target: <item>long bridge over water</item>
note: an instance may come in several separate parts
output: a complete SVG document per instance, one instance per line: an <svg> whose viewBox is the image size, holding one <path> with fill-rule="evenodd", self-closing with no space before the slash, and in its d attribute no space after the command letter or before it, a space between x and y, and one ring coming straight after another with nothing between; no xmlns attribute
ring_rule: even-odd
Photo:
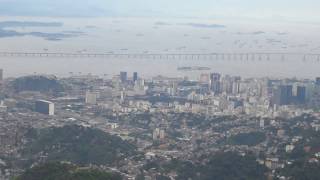
<svg viewBox="0 0 320 180"><path fill-rule="evenodd" d="M95 58L118 59L150 59L169 60L173 59L190 60L230 60L253 61L258 60L262 61L277 60L289 60L293 57L300 59L304 61L316 61L320 62L320 54L314 53L281 53L275 52L243 53L77 53L55 52L0 52L0 58L21 57L34 57L71 58Z"/></svg>

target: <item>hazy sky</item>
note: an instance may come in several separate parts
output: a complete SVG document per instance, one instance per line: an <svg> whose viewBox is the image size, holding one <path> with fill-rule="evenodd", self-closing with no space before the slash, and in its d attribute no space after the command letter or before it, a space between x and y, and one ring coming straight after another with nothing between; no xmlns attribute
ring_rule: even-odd
<svg viewBox="0 0 320 180"><path fill-rule="evenodd" d="M31 16L35 15L40 16L146 16L169 17L181 17L222 18L253 18L293 20L302 21L312 21L316 22L320 21L320 12L318 9L320 6L320 0L53 0L0 0L0 14L5 15L24 15Z"/></svg>

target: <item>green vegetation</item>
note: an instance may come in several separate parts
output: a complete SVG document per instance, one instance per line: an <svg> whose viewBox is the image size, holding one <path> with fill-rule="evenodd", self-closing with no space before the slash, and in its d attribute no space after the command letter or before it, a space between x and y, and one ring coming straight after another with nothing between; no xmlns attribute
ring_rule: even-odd
<svg viewBox="0 0 320 180"><path fill-rule="evenodd" d="M290 165L286 166L280 173L281 175L286 177L290 177L290 180L318 180L320 176L320 170L319 172L320 166L320 164L318 163L311 163L303 161L297 161Z"/></svg>
<svg viewBox="0 0 320 180"><path fill-rule="evenodd" d="M44 154L47 155L47 160L52 161L69 161L76 164L84 165L91 164L102 165L115 163L120 160L136 153L136 148L131 144L121 139L120 137L111 135L97 129L87 128L80 126L73 125L71 126L67 126L56 128L43 129L38 131L33 129L28 132L26 136L30 141L22 151L22 155L28 159L33 159L34 162L39 156Z"/></svg>
<svg viewBox="0 0 320 180"><path fill-rule="evenodd" d="M120 175L112 173L102 171L95 169L82 169L77 167L73 165L60 163L58 162L51 162L53 163L48 163L43 165L37 166L34 167L25 171L25 173L14 179L17 180L120 180L122 179Z"/></svg>
<svg viewBox="0 0 320 180"><path fill-rule="evenodd" d="M168 177L163 175L157 175L156 178L156 180L172 180Z"/></svg>
<svg viewBox="0 0 320 180"><path fill-rule="evenodd" d="M27 76L19 78L18 78L14 80L12 84L13 88L16 92L27 91L33 91L46 92L50 92L57 93L63 91L63 86L56 78L56 77L36 76Z"/></svg>
<svg viewBox="0 0 320 180"><path fill-rule="evenodd" d="M235 145L243 145L254 146L265 141L266 137L264 133L260 132L252 132L250 133L243 133L232 136L227 140L228 142L229 143Z"/></svg>
<svg viewBox="0 0 320 180"><path fill-rule="evenodd" d="M295 144L295 148L294 149L291 153L287 155L289 159L297 161L306 161L314 156L314 154L320 151L320 132L318 132L311 130L305 130L300 128L296 128L293 130L298 131L295 129L299 129L300 134L297 134L304 138ZM309 149L307 152L305 149L305 148Z"/></svg>
<svg viewBox="0 0 320 180"><path fill-rule="evenodd" d="M265 174L267 171L265 167L257 163L255 157L250 155L245 156L241 156L234 153L229 152L227 153L220 153L215 155L211 157L205 158L208 163L202 164L203 163L196 164L189 161L182 162L178 160L174 160L169 164L164 167L167 171L175 170L178 174L177 180L184 180L188 179L199 180L213 180L211 179L220 180L265 180L266 178Z"/></svg>
<svg viewBox="0 0 320 180"><path fill-rule="evenodd" d="M212 129L217 132L222 132L230 128L226 125L224 129L220 128L222 127L216 128L215 127L216 124L225 123L230 121L234 121L236 117L232 116L226 116L220 117L222 116L217 116L209 117L202 114L184 113L169 113L168 115L170 118L176 120L172 122L171 126L175 128L181 128L183 124L184 125L188 126L190 128L197 128L201 130L205 130Z"/></svg>

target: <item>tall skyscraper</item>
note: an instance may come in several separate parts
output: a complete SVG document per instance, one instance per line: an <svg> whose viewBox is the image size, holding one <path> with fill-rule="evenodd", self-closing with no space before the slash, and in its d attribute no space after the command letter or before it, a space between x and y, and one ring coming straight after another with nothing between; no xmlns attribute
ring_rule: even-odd
<svg viewBox="0 0 320 180"><path fill-rule="evenodd" d="M212 73L210 74L211 90L215 93L220 93L221 91L221 84L220 80L221 78L221 74L217 73Z"/></svg>
<svg viewBox="0 0 320 180"><path fill-rule="evenodd" d="M239 94L240 92L240 82L233 82L232 87L232 93L235 94Z"/></svg>
<svg viewBox="0 0 320 180"><path fill-rule="evenodd" d="M306 97L306 87L302 86L298 86L297 89L297 98L296 96L297 102L303 104L301 103L305 103Z"/></svg>
<svg viewBox="0 0 320 180"><path fill-rule="evenodd" d="M123 102L125 101L125 97L126 97L125 91L124 90L120 92L120 101Z"/></svg>
<svg viewBox="0 0 320 180"><path fill-rule="evenodd" d="M122 83L123 83L127 82L127 72L120 72L120 79Z"/></svg>
<svg viewBox="0 0 320 180"><path fill-rule="evenodd" d="M316 80L316 85L320 86L320 77L317 77Z"/></svg>
<svg viewBox="0 0 320 180"><path fill-rule="evenodd" d="M291 85L287 85L285 86L286 90L286 103L288 104L292 101L293 93L293 86Z"/></svg>
<svg viewBox="0 0 320 180"><path fill-rule="evenodd" d="M292 101L292 85L278 85L273 91L272 104L281 105L287 105L291 103Z"/></svg>
<svg viewBox="0 0 320 180"><path fill-rule="evenodd" d="M138 79L138 74L139 73L135 72L133 74L133 82L136 82Z"/></svg>
<svg viewBox="0 0 320 180"><path fill-rule="evenodd" d="M222 74L216 73L211 73L210 76L210 80L215 81L220 81L221 75Z"/></svg>
<svg viewBox="0 0 320 180"><path fill-rule="evenodd" d="M0 69L0 81L3 81L3 69Z"/></svg>
<svg viewBox="0 0 320 180"><path fill-rule="evenodd" d="M232 94L236 94L240 93L240 85L241 77L240 76L236 76L232 78Z"/></svg>

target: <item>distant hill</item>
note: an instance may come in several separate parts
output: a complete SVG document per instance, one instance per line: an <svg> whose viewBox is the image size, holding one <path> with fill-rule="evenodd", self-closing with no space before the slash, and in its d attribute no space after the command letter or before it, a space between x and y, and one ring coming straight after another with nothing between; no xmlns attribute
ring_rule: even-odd
<svg viewBox="0 0 320 180"><path fill-rule="evenodd" d="M82 169L77 167L73 165L60 163L58 162L52 162L54 163L49 163L34 167L25 171L22 175L14 179L15 180L120 180L122 179L120 175L112 173L102 171L95 169Z"/></svg>
<svg viewBox="0 0 320 180"><path fill-rule="evenodd" d="M64 90L63 85L59 82L55 76L42 76L38 75L40 76L28 76L22 77L15 79L12 83L13 88L16 92L27 91L31 91L50 92L60 92Z"/></svg>
<svg viewBox="0 0 320 180"><path fill-rule="evenodd" d="M31 129L26 135L26 137L29 141L21 152L23 157L30 160L30 162L36 162L41 156L45 155L47 161L68 161L76 164L83 165L93 164L100 165L110 165L116 163L124 158L135 154L136 150L135 146L121 139L120 137L109 134L97 129L87 128L75 125L69 125L71 126L58 127L39 130Z"/></svg>

